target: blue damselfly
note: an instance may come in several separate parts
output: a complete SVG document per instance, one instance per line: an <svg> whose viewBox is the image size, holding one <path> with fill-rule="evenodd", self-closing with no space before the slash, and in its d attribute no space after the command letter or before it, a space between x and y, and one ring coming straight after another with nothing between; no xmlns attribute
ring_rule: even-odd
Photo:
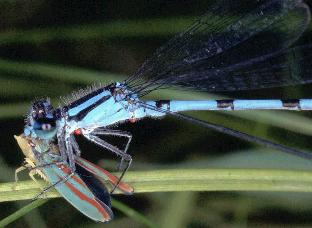
<svg viewBox="0 0 312 228"><path fill-rule="evenodd" d="M60 107L54 108L48 99L39 100L33 103L28 117L24 132L27 137L36 138L48 141L57 140L62 160L67 162L72 172L76 170L75 158L80 156L81 152L75 138L75 134L82 134L85 138L114 153L122 158L123 175L130 165L133 158L127 153L132 137L130 133L113 129L112 126L128 121L134 122L143 118L170 115L237 137L299 156L311 159L312 155L307 152L288 147L230 129L183 115L179 112L191 110L250 110L269 109L292 110L312 110L312 99L262 100L232 100L180 101L169 100L155 101L148 101L140 99L145 95L157 89L172 87L212 92L246 90L310 83L312 79L310 59L312 54L312 44L308 45L292 47L291 45L299 38L306 29L310 21L310 9L302 0L267 0L249 2L253 9L246 13L239 16L234 20L225 20L221 17L232 12L239 13L240 9L227 6L232 1L221 1L193 24L185 31L177 35L166 44L160 48L132 75L123 82L118 82L102 87L96 87L76 93ZM127 145L123 148L118 148L99 137L112 136L127 138ZM220 19L211 24L210 19L212 15L219 15ZM128 164L123 168L123 161ZM299 71L295 66L301 66Z"/></svg>

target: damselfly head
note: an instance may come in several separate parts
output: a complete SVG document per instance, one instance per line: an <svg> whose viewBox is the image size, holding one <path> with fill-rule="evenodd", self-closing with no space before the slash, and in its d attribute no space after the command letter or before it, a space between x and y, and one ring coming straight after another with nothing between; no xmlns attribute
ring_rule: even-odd
<svg viewBox="0 0 312 228"><path fill-rule="evenodd" d="M33 137L36 136L42 139L50 139L54 137L56 133L56 124L55 111L52 105L51 104L49 99L43 99L36 101L32 104L30 112L27 118L27 121L25 129L25 134L32 134Z"/></svg>

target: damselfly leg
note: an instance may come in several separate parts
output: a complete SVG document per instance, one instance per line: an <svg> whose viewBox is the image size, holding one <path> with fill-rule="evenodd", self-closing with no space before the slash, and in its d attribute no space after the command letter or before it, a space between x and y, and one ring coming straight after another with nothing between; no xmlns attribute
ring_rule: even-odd
<svg viewBox="0 0 312 228"><path fill-rule="evenodd" d="M109 129L102 128L98 128L91 132L95 135L103 135L110 136L123 137L127 139L126 145L124 149L123 148L123 152L126 154L127 152L132 139L132 134L128 132L124 131ZM122 157L120 164L119 162L118 170L121 171L122 171L123 164L125 160Z"/></svg>
<svg viewBox="0 0 312 228"><path fill-rule="evenodd" d="M110 144L98 137L94 134L92 132L90 133L86 133L83 131L82 130L82 134L89 140L106 149L112 152L121 157L122 161L128 162L122 173L118 181L117 185L113 188L112 192L117 188L124 175L130 166L132 162L132 157L124 151L123 151L116 147ZM127 149L127 146L126 147Z"/></svg>
<svg viewBox="0 0 312 228"><path fill-rule="evenodd" d="M65 137L65 145L66 151L63 153L67 153L67 157L69 166L72 172L75 172L75 159L74 150L74 146L72 142L73 141L74 141L70 134L67 134L69 135ZM61 153L62 155L62 150Z"/></svg>
<svg viewBox="0 0 312 228"><path fill-rule="evenodd" d="M70 137L70 141L73 147L73 149L75 152L76 156L80 156L81 155L81 151L77 142L74 135L71 134Z"/></svg>

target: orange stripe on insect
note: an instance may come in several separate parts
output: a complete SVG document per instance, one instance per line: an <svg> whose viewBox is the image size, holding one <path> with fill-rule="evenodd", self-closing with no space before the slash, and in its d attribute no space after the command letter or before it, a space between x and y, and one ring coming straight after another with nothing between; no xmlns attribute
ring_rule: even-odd
<svg viewBox="0 0 312 228"><path fill-rule="evenodd" d="M110 182L114 185L117 185L117 184L119 180L117 177L107 171L96 165L84 159L80 158L82 160L86 163L104 174L108 177ZM120 182L118 185L118 188L124 192L131 193L133 193L134 189L130 186L127 184L123 182ZM81 164L80 161L79 164ZM93 171L92 173L94 173Z"/></svg>
<svg viewBox="0 0 312 228"><path fill-rule="evenodd" d="M71 176L71 178L79 184L82 185L82 186L87 188L87 186L80 178L75 175ZM72 173L69 167L68 167L61 165L57 165L62 171L68 175L70 175Z"/></svg>
<svg viewBox="0 0 312 228"><path fill-rule="evenodd" d="M71 184L69 182L65 182L66 186L77 196L82 200L87 202L91 205L95 207L100 213L103 217L105 221L108 221L112 219L112 218L106 210L94 199L92 199L88 197L81 192Z"/></svg>

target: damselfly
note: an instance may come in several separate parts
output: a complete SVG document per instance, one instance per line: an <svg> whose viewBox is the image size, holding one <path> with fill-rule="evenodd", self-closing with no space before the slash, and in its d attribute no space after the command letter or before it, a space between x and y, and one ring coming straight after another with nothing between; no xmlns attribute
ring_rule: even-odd
<svg viewBox="0 0 312 228"><path fill-rule="evenodd" d="M123 82L116 82L104 87L96 87L76 93L62 105L57 108L53 108L49 100L45 99L34 102L29 113L24 133L28 137L51 141L57 139L58 144L63 161L68 161L69 167L73 173L76 169L76 157L80 156L81 152L75 138L75 134L82 134L85 138L114 153L122 158L122 163L127 161L123 174L130 165L132 160L131 156L127 153L132 137L131 133L112 129L115 125L128 121L133 122L146 117L158 117L170 115L228 134L303 157L311 159L310 154L227 128L210 123L197 120L179 113L190 110L245 110L250 109L312 110L312 99L266 100L227 100L181 101L170 100L162 101L145 101L140 98L157 89L172 87L179 87L201 91L214 92L244 90L275 87L308 83L312 82L312 76L310 60L312 56L312 45L290 47L306 29L310 21L310 9L302 0L268 0L264 1L248 1L244 3L253 9L241 15L240 1L236 1L237 6L234 10L231 4L235 1L220 1L186 30L176 36L165 45L160 48L131 76ZM105 136L123 137L127 139L127 144L123 149L104 141ZM209 19L219 17L212 23ZM229 19L228 14L237 16Z"/></svg>
<svg viewBox="0 0 312 228"><path fill-rule="evenodd" d="M53 187L59 192L59 194L81 212L95 221L106 222L110 221L113 217L113 213L111 209L111 203L110 194L105 186L100 180L109 182L112 186L112 188L115 188L118 182L118 189L125 194L132 194L133 190L129 185L119 181L119 179L105 170L80 157L75 156L75 162L76 170L73 174L68 166L67 162L62 160L59 153L58 146L50 143L44 140L30 138L23 135L15 136L15 137L26 158L25 159L25 165L16 170L16 182L17 180L17 174L24 169L30 169L29 176L36 182L34 175L37 174L47 181L50 185L41 192L36 198L42 195Z"/></svg>

